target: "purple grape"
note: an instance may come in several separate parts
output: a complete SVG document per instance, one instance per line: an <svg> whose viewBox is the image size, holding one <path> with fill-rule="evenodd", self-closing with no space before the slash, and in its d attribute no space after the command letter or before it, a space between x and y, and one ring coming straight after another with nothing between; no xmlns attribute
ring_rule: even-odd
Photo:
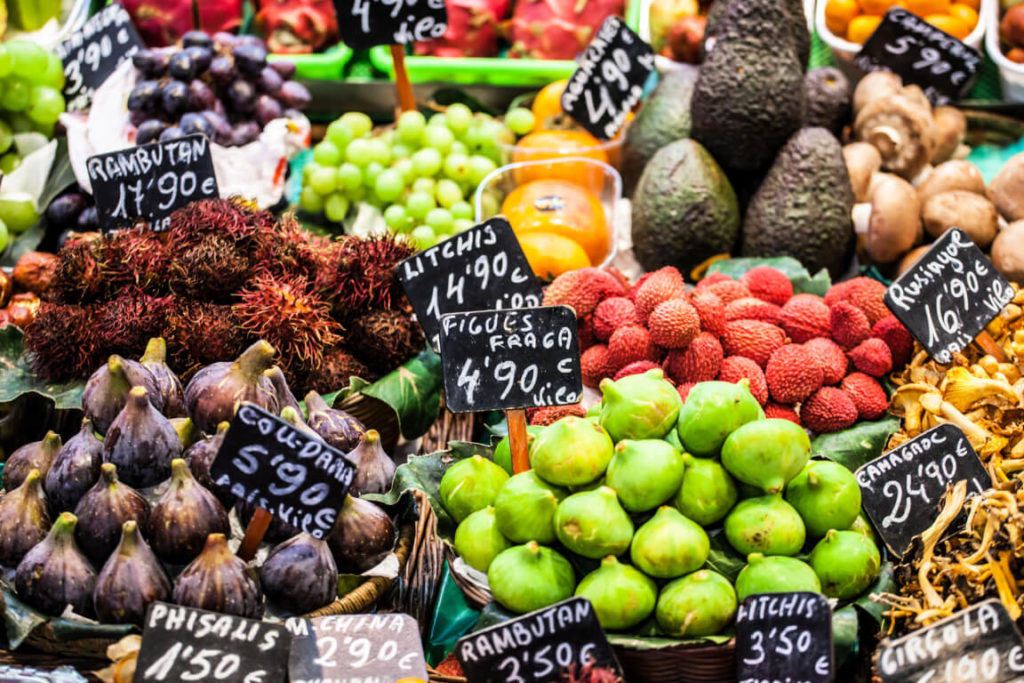
<svg viewBox="0 0 1024 683"><path fill-rule="evenodd" d="M184 133L180 127L172 125L164 129L159 138L160 143L174 140L184 137Z"/></svg>
<svg viewBox="0 0 1024 683"><path fill-rule="evenodd" d="M183 51L190 56L195 66L196 73L201 74L207 70L213 58L213 52L210 48L204 47L188 47Z"/></svg>
<svg viewBox="0 0 1024 683"><path fill-rule="evenodd" d="M92 231L98 229L98 214L95 206L88 206L79 215L77 221L77 227L80 232Z"/></svg>
<svg viewBox="0 0 1024 683"><path fill-rule="evenodd" d="M213 48L213 40L206 32L198 30L192 30L185 33L182 37L182 44L184 48L194 47Z"/></svg>
<svg viewBox="0 0 1024 683"><path fill-rule="evenodd" d="M157 119L152 119L144 122L138 126L136 133L136 145L142 145L158 139L165 128L166 124Z"/></svg>
<svg viewBox="0 0 1024 683"><path fill-rule="evenodd" d="M149 119L154 114L144 111L129 111L129 120L132 125L137 127Z"/></svg>
<svg viewBox="0 0 1024 683"><path fill-rule="evenodd" d="M168 61L168 56L164 53L149 49L143 49L132 56L133 64L146 78L156 79L162 76L166 69Z"/></svg>
<svg viewBox="0 0 1024 683"><path fill-rule="evenodd" d="M259 125L253 121L245 121L236 125L233 130L232 139L230 144L234 146L241 146L252 142L258 138L261 131Z"/></svg>
<svg viewBox="0 0 1024 683"><path fill-rule="evenodd" d="M296 66L294 62L286 60L275 60L268 65L277 72L284 80L288 80L294 77L296 70Z"/></svg>
<svg viewBox="0 0 1024 683"><path fill-rule="evenodd" d="M151 80L147 80L139 83L133 88L128 97L127 102L127 106L130 111L137 111L150 112L155 111L159 104L161 92L159 82Z"/></svg>
<svg viewBox="0 0 1024 683"><path fill-rule="evenodd" d="M204 82L198 79L194 79L188 83L188 99L189 107L194 110L200 110L211 108L216 100L214 93Z"/></svg>
<svg viewBox="0 0 1024 683"><path fill-rule="evenodd" d="M239 35L235 37L235 45L237 46L246 45L258 47L265 49L265 43L259 36L253 35Z"/></svg>
<svg viewBox="0 0 1024 683"><path fill-rule="evenodd" d="M269 66L263 68L256 81L256 85L260 92L271 94L277 93L280 89L283 83L283 79L278 72Z"/></svg>
<svg viewBox="0 0 1024 683"><path fill-rule="evenodd" d="M207 110L201 113L209 123L213 131L211 138L219 144L228 145L232 139L233 129L224 116L214 111Z"/></svg>
<svg viewBox="0 0 1024 683"><path fill-rule="evenodd" d="M214 46L218 48L222 48L224 47L229 48L235 45L237 37L233 34L229 32L220 31L213 34L212 39Z"/></svg>
<svg viewBox="0 0 1024 683"><path fill-rule="evenodd" d="M214 112L222 117L227 118L227 113L225 107L223 103L220 99L216 99L213 104L211 108L213 112Z"/></svg>
<svg viewBox="0 0 1024 683"><path fill-rule="evenodd" d="M187 135L198 133L202 134L209 138L213 138L214 128L202 113L191 112L183 115L179 125L184 134Z"/></svg>
<svg viewBox="0 0 1024 683"><path fill-rule="evenodd" d="M198 72L197 66L191 55L188 51L180 51L171 56L168 63L168 73L172 78L183 81L188 81L194 78Z"/></svg>
<svg viewBox="0 0 1024 683"><path fill-rule="evenodd" d="M209 67L209 73L215 82L223 85L228 83L236 76L232 57L222 55L213 58Z"/></svg>
<svg viewBox="0 0 1024 683"><path fill-rule="evenodd" d="M276 96L284 106L301 110L306 108L312 98L305 86L295 81L285 81Z"/></svg>
<svg viewBox="0 0 1024 683"><path fill-rule="evenodd" d="M267 50L262 44L242 44L237 46L232 51L232 55L236 66L241 74L252 77L258 76L266 65Z"/></svg>
<svg viewBox="0 0 1024 683"><path fill-rule="evenodd" d="M263 127L271 120L282 117L282 109L279 103L273 98L268 95L264 94L257 98L255 113L257 119Z"/></svg>
<svg viewBox="0 0 1024 683"><path fill-rule="evenodd" d="M230 106L235 112L248 112L252 110L255 105L256 95L255 89L253 85L247 81L241 80L237 80L229 84L226 90L227 99Z"/></svg>
<svg viewBox="0 0 1024 683"><path fill-rule="evenodd" d="M183 81L173 80L163 87L161 94L161 103L165 113L172 118L175 119L185 112L188 106L189 93L187 85Z"/></svg>
<svg viewBox="0 0 1024 683"><path fill-rule="evenodd" d="M49 223L60 228L66 228L77 225L78 218L86 206L86 200L81 194L73 192L55 198L46 209L45 214Z"/></svg>

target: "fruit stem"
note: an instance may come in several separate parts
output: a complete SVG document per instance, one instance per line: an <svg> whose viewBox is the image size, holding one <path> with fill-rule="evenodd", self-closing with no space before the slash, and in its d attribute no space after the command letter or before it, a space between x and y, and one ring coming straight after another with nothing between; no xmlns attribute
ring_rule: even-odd
<svg viewBox="0 0 1024 683"><path fill-rule="evenodd" d="M48 431L44 437L42 443L42 447L46 450L56 453L61 449L62 443L60 435L52 431Z"/></svg>
<svg viewBox="0 0 1024 683"><path fill-rule="evenodd" d="M127 520L122 526L122 537L118 549L118 554L122 556L128 556L135 550L138 545L139 535L138 537L137 522L134 520Z"/></svg>
<svg viewBox="0 0 1024 683"><path fill-rule="evenodd" d="M307 413L322 412L329 410L329 407L320 395L315 391L310 391L306 396L304 400L306 405Z"/></svg>
<svg viewBox="0 0 1024 683"><path fill-rule="evenodd" d="M172 460L171 467L172 472L171 475L172 483L179 487L184 485L193 479L191 472L186 461L181 458L176 458Z"/></svg>
<svg viewBox="0 0 1024 683"><path fill-rule="evenodd" d="M264 371L271 367L275 351L271 345L264 340L259 340L246 349L238 358L234 364L249 383L256 384Z"/></svg>
<svg viewBox="0 0 1024 683"><path fill-rule="evenodd" d="M55 543L66 544L74 541L74 533L77 523L77 517L69 512L63 512L54 523L49 533L48 539Z"/></svg>
<svg viewBox="0 0 1024 683"><path fill-rule="evenodd" d="M100 476L109 487L114 487L118 482L118 477L116 471L116 466L112 463L102 463Z"/></svg>
<svg viewBox="0 0 1024 683"><path fill-rule="evenodd" d="M149 340L144 353L139 361L143 363L166 364L166 352L167 348L165 339L161 337L156 337Z"/></svg>

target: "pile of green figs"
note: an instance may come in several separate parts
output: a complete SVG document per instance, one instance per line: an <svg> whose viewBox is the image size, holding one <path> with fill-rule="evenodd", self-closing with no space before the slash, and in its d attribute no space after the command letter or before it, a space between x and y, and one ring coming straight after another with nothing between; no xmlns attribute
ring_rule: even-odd
<svg viewBox="0 0 1024 683"><path fill-rule="evenodd" d="M440 483L441 503L458 524L454 538L454 550L472 568L486 573L495 601L510 611L524 614L576 595L589 598L605 630L630 630L653 616L660 632L677 638L716 635L729 627L740 600L754 593L811 590L842 601L860 595L873 583L880 568L880 554L861 507L861 492L851 471L825 458L812 460L808 433L789 420L767 419L745 383L707 382L695 385L684 402L658 369L601 384L602 399L584 418L566 417L544 428L530 428L530 470L512 475L507 439L496 446L494 461L478 455L452 463ZM733 581L708 565L712 536L720 535L748 562Z"/></svg>

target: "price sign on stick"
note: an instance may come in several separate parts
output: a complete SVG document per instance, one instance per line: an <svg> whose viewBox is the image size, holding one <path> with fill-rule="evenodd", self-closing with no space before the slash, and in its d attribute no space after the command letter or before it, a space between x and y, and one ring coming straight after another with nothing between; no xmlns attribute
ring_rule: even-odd
<svg viewBox="0 0 1024 683"><path fill-rule="evenodd" d="M476 632L462 638L456 643L455 654L468 680L474 683L518 683L524 681L562 681L564 674L573 669L578 675L581 668L588 665L612 669L621 678L623 674L590 602L584 598L574 597L550 607L539 610Z"/></svg>
<svg viewBox="0 0 1024 683"><path fill-rule="evenodd" d="M603 22L596 35L582 55L578 67L570 79L561 98L562 109L594 136L603 140L609 140L617 134L628 114L641 98L644 84L654 67L654 53L650 46L625 25L620 17L610 16Z"/></svg>
<svg viewBox="0 0 1024 683"><path fill-rule="evenodd" d="M860 467L855 474L861 490L864 509L889 549L898 556L902 556L913 537L925 531L936 520L940 501L950 483L966 479L968 493L980 493L990 485L990 477L962 430L957 426L947 423L933 428Z"/></svg>
<svg viewBox="0 0 1024 683"><path fill-rule="evenodd" d="M65 82L63 93L68 111L78 111L90 108L93 93L119 65L144 47L127 11L120 4L110 4L85 22L70 38L57 46L56 51L63 63Z"/></svg>
<svg viewBox="0 0 1024 683"><path fill-rule="evenodd" d="M832 612L827 600L821 594L810 592L785 592L749 596L739 605L736 617L736 658L738 683L760 683L764 681L787 681L805 683L832 683L834 676L832 637Z"/></svg>
<svg viewBox="0 0 1024 683"><path fill-rule="evenodd" d="M977 337L988 352L1000 357L1002 353L984 329L1014 297L1014 291L989 260L961 229L953 228L944 233L914 265L890 285L884 297L885 304L932 356L941 363L948 363L954 352L959 352Z"/></svg>
<svg viewBox="0 0 1024 683"><path fill-rule="evenodd" d="M164 231L169 227L170 213L195 200L219 197L208 138L201 134L195 134L171 141L150 143L132 148L92 156L87 159L86 166L96 203L101 230L106 231L133 226L136 222L145 220L152 231Z"/></svg>
<svg viewBox="0 0 1024 683"><path fill-rule="evenodd" d="M313 619L291 618L285 624L293 637L288 669L290 683L320 683L326 681L395 681L407 679L427 680L428 674L417 622L408 614L391 613L327 616Z"/></svg>
<svg viewBox="0 0 1024 683"><path fill-rule="evenodd" d="M448 17L445 0L333 0L343 42L356 50L387 44L402 45L440 38L447 30Z"/></svg>
<svg viewBox="0 0 1024 683"><path fill-rule="evenodd" d="M222 681L236 683L274 683L285 680L291 637L283 625L169 604L157 601L148 609L135 671L135 683L176 683L184 681Z"/></svg>
<svg viewBox="0 0 1024 683"><path fill-rule="evenodd" d="M876 672L882 683L928 682L957 683L975 683L982 682L1003 683L1024 681L1024 645L1019 631L1002 604L994 598L977 604L895 640L883 640L875 655Z"/></svg>
<svg viewBox="0 0 1024 683"><path fill-rule="evenodd" d="M893 7L886 13L877 29L866 41L854 60L855 65L865 71L888 70L899 75L905 84L915 84L920 86L933 104L938 105L957 99L969 88L982 63L981 53L903 8Z"/></svg>

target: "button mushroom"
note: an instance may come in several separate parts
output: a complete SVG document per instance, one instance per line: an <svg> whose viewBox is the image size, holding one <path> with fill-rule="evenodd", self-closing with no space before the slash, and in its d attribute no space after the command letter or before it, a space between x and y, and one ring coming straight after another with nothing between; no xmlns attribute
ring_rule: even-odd
<svg viewBox="0 0 1024 683"><path fill-rule="evenodd" d="M1002 215L1007 221L1016 221L1024 219L1024 151L1010 158L995 177L989 186L988 191L989 197Z"/></svg>
<svg viewBox="0 0 1024 683"><path fill-rule="evenodd" d="M872 176L880 170L882 161L879 151L871 144L864 142L853 142L843 147L843 153L848 172L857 202L869 202L869 192Z"/></svg>
<svg viewBox="0 0 1024 683"><path fill-rule="evenodd" d="M974 164L964 160L954 160L939 164L931 172L917 187L917 192L923 202L934 195L953 190L963 190L985 196L986 190L984 178L979 170Z"/></svg>
<svg viewBox="0 0 1024 683"><path fill-rule="evenodd" d="M1008 280L1016 282L1024 282L1024 220L1018 220L1009 224L999 232L991 246L991 259L997 270Z"/></svg>
<svg viewBox="0 0 1024 683"><path fill-rule="evenodd" d="M939 164L949 159L955 154L966 137L967 123L965 115L957 108L946 106L933 108L932 114L935 122L935 135L936 145L931 158L932 164Z"/></svg>
<svg viewBox="0 0 1024 683"><path fill-rule="evenodd" d="M907 179L913 179L928 165L935 149L935 124L930 105L918 86L907 86L894 94L869 101L856 116L854 130L856 139L873 145L881 152L883 169L897 174Z"/></svg>
<svg viewBox="0 0 1024 683"><path fill-rule="evenodd" d="M853 97L853 114L855 118L867 104L875 100L884 98L897 93L903 86L900 76L890 72L878 71L866 74L858 83L855 89Z"/></svg>
<svg viewBox="0 0 1024 683"><path fill-rule="evenodd" d="M897 176L878 174L879 181L871 184L869 213L865 223L863 204L856 206L853 214L858 234L864 235L864 250L873 262L885 264L896 261L919 242L922 236L921 207L917 193L907 181Z"/></svg>
<svg viewBox="0 0 1024 683"><path fill-rule="evenodd" d="M994 239L998 230L998 216L995 206L986 198L972 192L961 190L953 190L931 196L922 205L922 217L925 228L931 236L937 238L952 227L959 227L981 248L986 248Z"/></svg>

